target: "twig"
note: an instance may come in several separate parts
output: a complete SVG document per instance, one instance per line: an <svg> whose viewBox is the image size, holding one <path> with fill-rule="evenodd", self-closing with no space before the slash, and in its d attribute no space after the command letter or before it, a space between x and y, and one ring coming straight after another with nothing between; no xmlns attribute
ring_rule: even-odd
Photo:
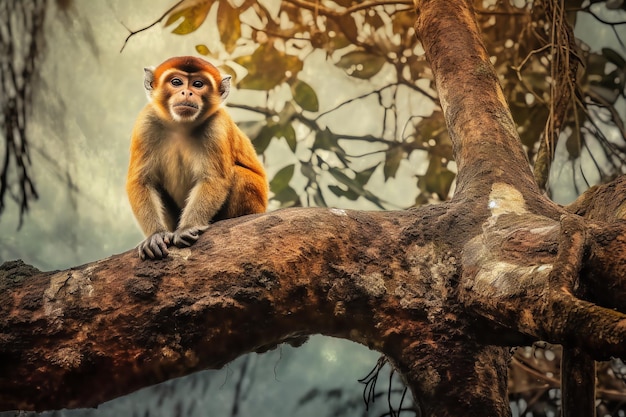
<svg viewBox="0 0 626 417"><path fill-rule="evenodd" d="M135 35L151 28L160 22L168 15L186 0L180 0L165 12L156 20L147 26L146 26L134 31L130 29L125 25L121 22L124 27L130 32L123 44L120 50L120 54L122 52L130 38Z"/></svg>

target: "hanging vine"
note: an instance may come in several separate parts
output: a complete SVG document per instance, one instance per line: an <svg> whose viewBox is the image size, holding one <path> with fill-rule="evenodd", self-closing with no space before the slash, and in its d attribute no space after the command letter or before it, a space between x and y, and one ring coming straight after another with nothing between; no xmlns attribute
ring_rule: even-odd
<svg viewBox="0 0 626 417"><path fill-rule="evenodd" d="M7 198L14 200L19 206L19 228L23 224L24 214L28 211L30 202L38 196L32 173L31 156L27 135L28 110L32 99L33 85L40 53L43 47L43 32L46 0L3 0L0 4L0 177L0 216L6 207Z"/></svg>

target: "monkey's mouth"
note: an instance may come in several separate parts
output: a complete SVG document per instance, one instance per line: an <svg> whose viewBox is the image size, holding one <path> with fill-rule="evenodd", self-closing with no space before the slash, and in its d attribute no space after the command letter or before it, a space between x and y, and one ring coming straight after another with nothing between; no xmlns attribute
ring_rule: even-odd
<svg viewBox="0 0 626 417"><path fill-rule="evenodd" d="M189 108L198 109L199 107L196 103L190 102L181 102L176 104L175 103L174 107L185 107Z"/></svg>

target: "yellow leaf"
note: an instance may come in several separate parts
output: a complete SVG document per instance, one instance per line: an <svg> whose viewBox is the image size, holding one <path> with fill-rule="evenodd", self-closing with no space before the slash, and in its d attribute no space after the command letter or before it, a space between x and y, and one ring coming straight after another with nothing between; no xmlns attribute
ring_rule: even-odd
<svg viewBox="0 0 626 417"><path fill-rule="evenodd" d="M197 46L195 48L198 53L205 56L210 55L211 52L207 46L203 44L199 45L195 45Z"/></svg>
<svg viewBox="0 0 626 417"><path fill-rule="evenodd" d="M219 3L217 15L218 30L219 30L221 40L227 52L231 53L235 50L236 43L241 37L241 23L239 17L239 13L237 9L230 6L229 2L223 1Z"/></svg>
<svg viewBox="0 0 626 417"><path fill-rule="evenodd" d="M172 30L172 33L183 35L191 33L196 30L205 20L212 5L215 0L188 0L183 2L180 6L173 10L170 14L165 24L166 27L182 19L180 23L176 28Z"/></svg>

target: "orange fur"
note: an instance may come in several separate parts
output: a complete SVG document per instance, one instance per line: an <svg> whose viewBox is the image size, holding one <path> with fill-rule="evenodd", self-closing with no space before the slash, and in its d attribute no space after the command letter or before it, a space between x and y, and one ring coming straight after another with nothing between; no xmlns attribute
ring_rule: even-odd
<svg viewBox="0 0 626 417"><path fill-rule="evenodd" d="M134 213L147 239L139 245L141 257L159 258L167 255L166 244L181 246L190 245L210 222L265 211L267 206L268 185L265 172L250 141L221 106L230 89L230 76L223 77L215 67L202 59L191 57L177 57L166 61L155 69L146 69L145 87L151 100L138 116L131 138L130 161L127 180L127 193Z"/></svg>

